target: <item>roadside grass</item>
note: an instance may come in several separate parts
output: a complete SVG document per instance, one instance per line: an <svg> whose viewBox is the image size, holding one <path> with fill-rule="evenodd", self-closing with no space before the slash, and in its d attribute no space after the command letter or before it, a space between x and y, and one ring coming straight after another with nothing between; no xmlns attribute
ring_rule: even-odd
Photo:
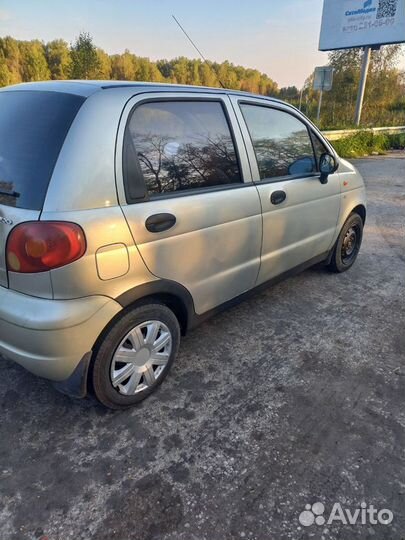
<svg viewBox="0 0 405 540"><path fill-rule="evenodd" d="M375 134L370 131L359 131L359 132L340 139L335 141L330 141L339 155L344 158L353 158L374 155L384 155L388 150L405 148L405 133L397 134Z"/></svg>

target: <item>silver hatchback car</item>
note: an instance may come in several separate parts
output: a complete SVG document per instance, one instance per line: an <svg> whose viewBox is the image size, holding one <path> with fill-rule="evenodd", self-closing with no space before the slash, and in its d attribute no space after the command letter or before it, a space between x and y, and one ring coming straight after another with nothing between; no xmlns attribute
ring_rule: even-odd
<svg viewBox="0 0 405 540"><path fill-rule="evenodd" d="M314 125L293 107L277 100L239 92L208 88L106 81L84 82L69 81L24 84L0 90L0 352L36 374L54 381L59 390L83 398L90 390L106 407L125 408L145 398L164 380L177 354L181 335L212 314L260 287L322 261L337 273L349 269L359 253L366 214L364 183L356 168L340 158Z"/></svg>

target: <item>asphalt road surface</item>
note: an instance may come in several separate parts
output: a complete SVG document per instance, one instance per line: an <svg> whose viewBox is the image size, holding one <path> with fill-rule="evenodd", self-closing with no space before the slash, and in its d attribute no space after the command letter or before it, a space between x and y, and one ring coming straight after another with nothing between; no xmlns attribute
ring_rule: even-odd
<svg viewBox="0 0 405 540"><path fill-rule="evenodd" d="M311 269L260 294L202 325L183 339L179 359L159 392L135 409L123 412L108 412L92 401L72 401L10 361L0 361L0 539L99 540L221 540L348 539L399 540L405 537L405 153L355 161L368 185L369 210L363 247L356 265L345 275L333 275L320 268ZM344 524L341 520L305 526L298 519L307 504L323 503L326 511L319 517L327 519L335 502L353 513L362 503L393 512L391 524ZM305 513L306 523L315 517Z"/></svg>

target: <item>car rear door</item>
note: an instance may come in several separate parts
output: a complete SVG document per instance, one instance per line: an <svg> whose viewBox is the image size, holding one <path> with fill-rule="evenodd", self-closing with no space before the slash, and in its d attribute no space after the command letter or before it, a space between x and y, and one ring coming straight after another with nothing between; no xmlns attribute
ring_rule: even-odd
<svg viewBox="0 0 405 540"><path fill-rule="evenodd" d="M337 224L340 206L340 183L338 174L329 175L328 184L321 184L319 177L319 158L321 153L327 149L308 123L298 114L292 108L260 99L248 99L232 96L231 99L245 139L253 177L259 191L263 214L263 240L260 270L257 285L326 253L331 248Z"/></svg>
<svg viewBox="0 0 405 540"><path fill-rule="evenodd" d="M201 314L241 294L254 286L259 269L262 232L261 206L257 190L252 181L244 146L232 107L225 93L162 92L135 96L126 106L119 129L117 149L117 183L120 202L139 251L149 271L159 278L174 281L186 287L193 297L196 312Z"/></svg>

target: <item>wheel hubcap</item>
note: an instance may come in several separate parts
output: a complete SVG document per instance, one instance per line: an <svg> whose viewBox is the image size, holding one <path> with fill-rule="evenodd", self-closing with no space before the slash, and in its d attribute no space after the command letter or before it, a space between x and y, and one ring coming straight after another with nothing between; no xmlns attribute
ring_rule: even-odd
<svg viewBox="0 0 405 540"><path fill-rule="evenodd" d="M120 393L124 395L133 395L144 390L153 385L163 372L170 358L172 343L172 336L167 326L162 321L147 321L138 325L126 335L114 353L111 364L110 375L112 385Z"/></svg>
<svg viewBox="0 0 405 540"><path fill-rule="evenodd" d="M348 259L354 254L357 244L357 234L355 228L351 227L347 231L343 240L342 249L342 260Z"/></svg>

